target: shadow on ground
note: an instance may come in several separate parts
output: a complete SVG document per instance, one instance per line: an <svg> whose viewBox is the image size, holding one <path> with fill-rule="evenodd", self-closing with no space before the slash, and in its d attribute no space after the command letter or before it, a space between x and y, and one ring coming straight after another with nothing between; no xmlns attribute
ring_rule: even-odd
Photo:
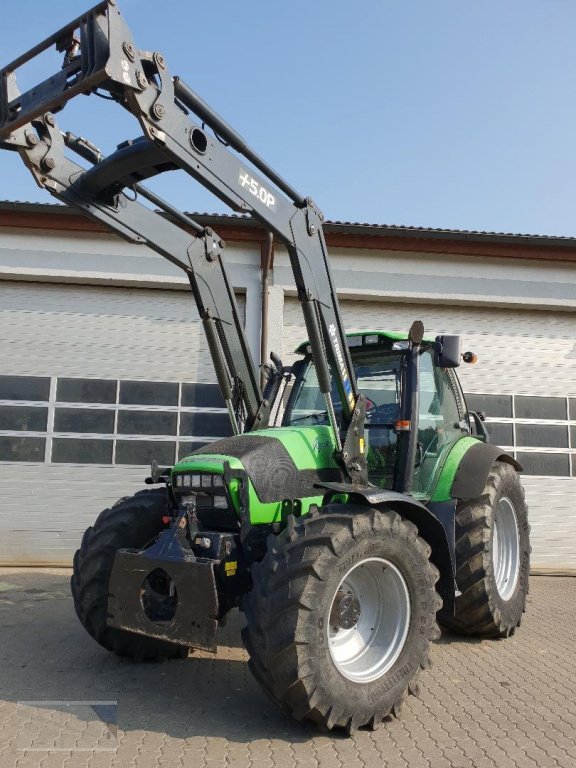
<svg viewBox="0 0 576 768"><path fill-rule="evenodd" d="M0 699L8 701L118 701L118 727L125 731L143 730L154 731L183 739L201 735L241 742L264 738L272 738L292 743L309 740L311 730L289 719L262 692L250 674L240 639L242 616L235 610L219 634L219 655L192 653L187 660L138 664L115 657L101 648L88 636L76 618L68 586L69 573L65 571L47 573L30 570L0 575Z"/></svg>
<svg viewBox="0 0 576 768"><path fill-rule="evenodd" d="M118 701L118 727L124 731L151 731L182 739L198 736L219 737L241 743L267 738L293 743L307 741L314 731L293 721L268 700L250 674L240 637L243 616L237 611L232 612L225 627L219 631L219 650L217 656L195 651L185 660L139 664L109 654L92 640L81 626L75 614L69 589L69 570L47 572L30 569L18 569L0 574L0 701ZM482 641L445 632L438 644L443 645L459 644L463 647L477 644Z"/></svg>

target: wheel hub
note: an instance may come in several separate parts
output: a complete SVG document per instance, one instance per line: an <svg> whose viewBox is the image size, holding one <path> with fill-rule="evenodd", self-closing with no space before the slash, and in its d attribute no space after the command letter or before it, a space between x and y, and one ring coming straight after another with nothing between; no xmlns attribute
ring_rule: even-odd
<svg viewBox="0 0 576 768"><path fill-rule="evenodd" d="M343 577L337 587L326 618L326 629L329 652L336 669L347 679L360 684L370 683L382 677L394 664L403 650L409 631L411 615L411 598L406 581L399 568L389 560L377 556L358 561Z"/></svg>
<svg viewBox="0 0 576 768"><path fill-rule="evenodd" d="M355 595L349 592L338 591L335 597L330 614L330 622L331 626L337 629L350 629L358 624L361 609L359 600Z"/></svg>

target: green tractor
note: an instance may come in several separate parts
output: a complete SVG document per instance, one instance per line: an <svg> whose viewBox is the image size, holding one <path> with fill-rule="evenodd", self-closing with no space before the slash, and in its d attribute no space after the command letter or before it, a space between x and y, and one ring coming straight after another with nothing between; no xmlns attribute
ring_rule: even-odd
<svg viewBox="0 0 576 768"><path fill-rule="evenodd" d="M216 651L217 630L229 611L238 606L247 619L242 634L252 671L266 693L293 717L327 728L377 727L388 714L398 715L407 694L417 692L419 671L428 664L431 641L439 636L438 623L456 632L483 637L508 637L522 621L528 587L530 545L526 505L515 459L489 441L480 415L468 411L455 369L476 359L472 353L461 354L459 336L426 337L419 320L404 334L375 331L345 333L322 229L323 216L310 198L301 196L180 78L170 76L163 55L137 48L114 0L106 0L1 71L0 136L4 148L18 151L40 185L61 201L80 210L136 245L146 244L186 272L202 321L219 386L230 416L232 436L206 445L170 468L153 467L148 488L105 509L85 534L74 560L72 590L77 616L90 635L109 651L138 660L185 657L192 648ZM142 181L174 168L186 171L232 207L258 219L288 250L308 335L293 366L286 367L272 354L263 388L250 352L222 255L224 244L217 235L151 192ZM144 134L105 158L90 141L60 131L53 114L77 93L102 92L136 117ZM64 57L61 73L21 95L14 71L53 44Z"/></svg>
<svg viewBox="0 0 576 768"><path fill-rule="evenodd" d="M309 350L293 368L294 381L280 426L212 442L177 464L165 478L168 487L141 492L103 512L86 534L75 560L72 587L79 619L97 641L112 651L140 659L178 656L190 646L213 650L216 625L237 604L247 617L242 635L254 675L267 693L292 715L329 727L376 726L390 711L397 715L408 692L416 692L419 670L428 664L430 641L438 638L437 611L442 624L453 630L482 637L508 637L520 623L528 588L529 550L527 512L515 462L500 449L469 435L470 419L454 368L436 364L438 342L423 342L420 351L420 407L412 427L418 443L411 495L392 490L407 467L401 460L403 394L402 375L411 342L382 331L349 335L352 364L368 406L364 428L369 486L346 483L335 455L335 442Z"/></svg>

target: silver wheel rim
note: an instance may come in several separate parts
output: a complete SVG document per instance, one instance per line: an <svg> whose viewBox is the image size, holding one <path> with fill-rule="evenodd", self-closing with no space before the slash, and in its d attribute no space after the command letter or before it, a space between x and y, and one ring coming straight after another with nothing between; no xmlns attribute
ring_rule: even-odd
<svg viewBox="0 0 576 768"><path fill-rule="evenodd" d="M503 496L497 504L494 515L492 554L495 582L500 597L505 601L510 599L516 588L519 572L520 560L519 556L520 546L517 519L514 507L509 498Z"/></svg>
<svg viewBox="0 0 576 768"><path fill-rule="evenodd" d="M327 618L327 633L328 645L333 662L340 673L349 680L359 683L372 682L386 673L393 665L403 649L409 629L411 612L410 597L406 581L398 568L388 560L381 558L368 558L354 565L340 582L331 602ZM331 616L334 603L338 596L343 594L354 596L361 611L356 625L348 629L331 625Z"/></svg>

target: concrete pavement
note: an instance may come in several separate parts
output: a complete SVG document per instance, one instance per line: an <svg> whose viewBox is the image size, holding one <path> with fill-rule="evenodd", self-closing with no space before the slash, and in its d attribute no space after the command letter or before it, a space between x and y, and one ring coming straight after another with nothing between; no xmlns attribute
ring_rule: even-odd
<svg viewBox="0 0 576 768"><path fill-rule="evenodd" d="M234 613L221 635L218 656L195 652L185 661L139 665L112 657L89 638L76 619L69 591L67 570L0 569L0 768L152 768L188 766L192 768L312 768L378 766L389 768L570 768L576 767L576 577L532 577L527 615L515 635L507 640L481 641L444 634L433 650L433 666L421 675L419 698L409 697L400 720L385 722L377 732L360 731L349 739L340 735L322 734L291 721L265 697L249 673L240 639L241 614ZM76 703L68 708L53 704L18 705L22 702L64 702L103 702L89 714ZM111 705L118 701L116 732ZM47 739L62 751L46 750Z"/></svg>

